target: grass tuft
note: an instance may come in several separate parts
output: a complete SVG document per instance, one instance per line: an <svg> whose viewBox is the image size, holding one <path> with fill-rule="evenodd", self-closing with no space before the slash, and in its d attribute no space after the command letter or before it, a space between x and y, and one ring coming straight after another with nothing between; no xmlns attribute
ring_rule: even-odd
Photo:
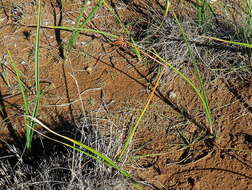
<svg viewBox="0 0 252 190"><path fill-rule="evenodd" d="M68 189L72 190L77 189L95 189L106 190L110 189L119 190L128 190L133 183L129 178L122 175L115 169L106 166L100 159L108 160L108 166L118 149L121 145L121 141L115 137L114 133L118 133L111 129L115 125L109 120L91 116L82 116L73 123L63 119L62 121L53 125L54 129L53 133L43 131L35 129L40 134L39 138L34 138L32 149L29 153L24 155L15 148L17 147L5 143L8 148L6 153L1 152L0 157L0 171L4 176L0 180L0 188L3 184L7 189ZM73 143L78 142L72 139L75 138L83 146L88 147L93 153ZM107 131L102 131L96 127L97 125L106 127ZM69 136L72 143L61 137L66 135ZM119 165L114 167L120 167L124 174L128 173ZM2 159L9 156L12 159ZM69 147L69 148L62 146L62 143ZM39 120L34 118L35 122ZM90 154L87 157L86 153ZM99 155L95 154L97 151ZM60 133L65 135L60 135Z"/></svg>
<svg viewBox="0 0 252 190"><path fill-rule="evenodd" d="M54 138L49 137L40 132L35 129L32 129L35 131L44 137L45 137L51 140L66 146L83 154L90 158L98 161L104 164L109 167L113 168L120 172L122 175L131 180L134 182L134 185L136 189L140 190L142 189L140 184L137 183L133 176L121 167L115 162L105 155L103 154L91 147L66 136L60 134L52 130L42 123L42 122L35 118L30 116L25 116L27 117L38 124L46 130L56 136L61 138L63 140L58 140ZM68 142L66 142L62 141L64 140Z"/></svg>

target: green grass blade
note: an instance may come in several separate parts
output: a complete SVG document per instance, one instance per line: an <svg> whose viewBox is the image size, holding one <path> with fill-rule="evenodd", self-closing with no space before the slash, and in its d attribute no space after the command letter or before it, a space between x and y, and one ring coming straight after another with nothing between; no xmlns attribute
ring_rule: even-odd
<svg viewBox="0 0 252 190"><path fill-rule="evenodd" d="M194 68L194 69L196 72L196 76L200 86L199 88L199 92L201 95L202 99L200 98L202 100L203 108L205 112L207 121L209 126L210 132L212 135L213 131L212 127L213 123L211 111L209 105L208 99L206 93L204 89L204 81L201 73L199 68L195 57L193 53L193 51L190 45L188 38L184 29L181 25L175 13L173 11L173 17L175 18L176 22L178 25L181 33L183 37L183 39L187 47L189 54L190 58L191 57Z"/></svg>
<svg viewBox="0 0 252 190"><path fill-rule="evenodd" d="M216 20L217 23L217 16L213 8L209 2L207 1L209 0L197 0L196 3L192 2L193 6L195 7L196 11L197 20L200 25L204 25L206 23L207 17L207 11L210 11L210 15L211 13L212 15Z"/></svg>
<svg viewBox="0 0 252 190"><path fill-rule="evenodd" d="M36 32L35 51L35 91L36 89L35 98L35 105L33 109L32 116L35 117L37 116L39 106L41 95L40 85L39 72L40 54L40 35L41 17L41 4L40 0L38 1L37 16L37 27ZM33 130L32 130L34 127L34 121L31 121L29 125L30 125L29 129L27 129L26 134L26 146L28 150L30 149L32 144Z"/></svg>
<svg viewBox="0 0 252 190"><path fill-rule="evenodd" d="M67 49L70 50L71 50L74 44L78 37L79 33L79 32L77 29L75 32L74 30L72 34L71 35L69 41L68 39ZM84 0L83 5L80 11L80 15L78 16L76 20L76 25L74 26L79 27L81 24L81 18L82 18L87 7L87 5L89 1L85 1Z"/></svg>
<svg viewBox="0 0 252 190"><path fill-rule="evenodd" d="M136 43L132 37L131 40L131 50L137 57L140 62L142 60L141 53L139 49L136 44Z"/></svg>
<svg viewBox="0 0 252 190"><path fill-rule="evenodd" d="M23 105L22 106L25 114L30 114L29 106L30 106L28 98L27 89L26 91L25 85L21 79L21 72L17 67L13 59L12 60L12 56L10 52L8 50L8 54L10 61L10 62L16 74L16 79L18 82L19 89L21 93L23 101ZM26 129L25 129L27 132L28 128L27 130L29 123L29 119L25 117L24 118Z"/></svg>
<svg viewBox="0 0 252 190"><path fill-rule="evenodd" d="M94 29L82 28L77 27L65 26L43 26L44 28L57 29L67 30L72 31L77 31L75 30L88 32L100 34L105 36L110 37L114 39L118 39L119 37L119 36L106 32L99 30Z"/></svg>
<svg viewBox="0 0 252 190"><path fill-rule="evenodd" d="M85 11L88 3L89 2L91 1L85 1L83 2L83 6L81 10L80 14L76 21L76 28L84 28L94 17L99 8L103 5L104 1L105 0L99 0L99 1L88 16L82 23L80 22L82 17L83 17ZM80 31L81 30L74 30L68 42L67 47L68 50L71 50L79 35Z"/></svg>
<svg viewBox="0 0 252 190"><path fill-rule="evenodd" d="M200 36L201 37L208 39L217 41L225 43L227 43L240 46L248 48L252 48L252 44L240 42L231 41L225 40L219 38L207 36L202 36L204 35Z"/></svg>
<svg viewBox="0 0 252 190"><path fill-rule="evenodd" d="M170 0L166 0L166 2L164 14L163 18L159 26L157 27L160 28L163 26L163 25L168 15L170 8L171 5Z"/></svg>
<svg viewBox="0 0 252 190"><path fill-rule="evenodd" d="M169 9L171 5L170 0L166 0L166 3L164 15L164 18L165 20L168 15Z"/></svg>

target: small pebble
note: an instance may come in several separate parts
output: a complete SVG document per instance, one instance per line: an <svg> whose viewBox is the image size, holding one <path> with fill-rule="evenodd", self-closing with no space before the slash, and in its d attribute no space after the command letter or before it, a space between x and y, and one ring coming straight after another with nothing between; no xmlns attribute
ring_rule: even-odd
<svg viewBox="0 0 252 190"><path fill-rule="evenodd" d="M169 98L173 99L176 98L176 93L172 91L168 92L168 94Z"/></svg>

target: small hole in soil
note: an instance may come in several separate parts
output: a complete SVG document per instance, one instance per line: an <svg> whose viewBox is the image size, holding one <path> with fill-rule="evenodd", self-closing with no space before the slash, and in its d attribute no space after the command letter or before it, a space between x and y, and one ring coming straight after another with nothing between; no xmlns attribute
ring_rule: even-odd
<svg viewBox="0 0 252 190"><path fill-rule="evenodd" d="M29 31L23 31L24 38L27 40L29 40L31 35L31 32Z"/></svg>
<svg viewBox="0 0 252 190"><path fill-rule="evenodd" d="M223 159L225 158L225 155L224 154L220 154L220 158Z"/></svg>
<svg viewBox="0 0 252 190"><path fill-rule="evenodd" d="M190 176L187 180L190 185L193 186L195 185L195 180L191 177Z"/></svg>
<svg viewBox="0 0 252 190"><path fill-rule="evenodd" d="M246 134L245 135L245 143L247 144L251 144L252 142L252 135Z"/></svg>

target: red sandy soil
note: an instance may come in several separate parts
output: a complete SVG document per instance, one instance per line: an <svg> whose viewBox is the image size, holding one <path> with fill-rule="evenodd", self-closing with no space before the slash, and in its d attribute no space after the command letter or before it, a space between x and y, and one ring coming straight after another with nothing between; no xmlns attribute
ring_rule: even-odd
<svg viewBox="0 0 252 190"><path fill-rule="evenodd" d="M162 155L128 160L128 168L135 174L153 185L144 187L147 189L193 189L197 190L204 189L252 189L252 161L251 157L252 149L252 92L251 87L252 81L233 83L222 80L217 80L208 85L207 89L210 105L213 111L214 124L213 129L218 133L214 143L210 145L207 139L197 142L182 150L178 150L176 144L181 143L173 131L168 130L174 126L181 124L192 134L196 134L197 129L196 125L190 122L174 109L167 101L186 111L200 124L206 123L202 109L197 97L190 87L177 76L160 92L164 98L156 95L149 109L141 123L132 148L136 152L129 154L132 156L158 153ZM136 118L142 109L149 95L148 83L142 78L147 72L144 64L138 62L135 56L126 48L115 45L110 41L98 35L82 33L73 51L67 55L64 52L64 60L60 55L60 41L56 39L56 35L60 34L60 39L65 43L71 33L67 31L57 31L44 28L41 32L41 63L40 67L42 84L42 88L50 87L43 97L39 115L40 119L48 123L57 120L58 116L62 115L70 118L83 112L80 101L70 104L72 102L79 99L78 90L80 90L85 110L90 111L94 110L103 103L107 104L107 111L115 116L121 111L125 111ZM3 61L8 49L18 67L22 71L31 96L34 92L33 59L33 54L35 34L35 7L28 1L0 1L4 8L0 8L0 25L1 29L0 54ZM22 117L17 117L22 113L21 108L22 100L11 64L9 62L1 69L8 74L0 79L1 104L5 106L6 115L2 114L5 119L9 118L18 136L24 134ZM120 28L106 10L102 9L98 14L99 16L89 26L112 32L119 31ZM56 14L56 26L60 19L60 6L54 1L43 1L43 10L42 25L54 25L54 10ZM78 14L79 6L67 0L63 7L65 12L61 25L70 25ZM5 123L1 120L1 138L11 138L10 131ZM14 17L12 12L14 6L20 6L22 11L17 21ZM119 13L127 18L132 17L136 14L124 9ZM176 93L176 97L169 97L170 92ZM109 15L103 17L99 15Z"/></svg>

